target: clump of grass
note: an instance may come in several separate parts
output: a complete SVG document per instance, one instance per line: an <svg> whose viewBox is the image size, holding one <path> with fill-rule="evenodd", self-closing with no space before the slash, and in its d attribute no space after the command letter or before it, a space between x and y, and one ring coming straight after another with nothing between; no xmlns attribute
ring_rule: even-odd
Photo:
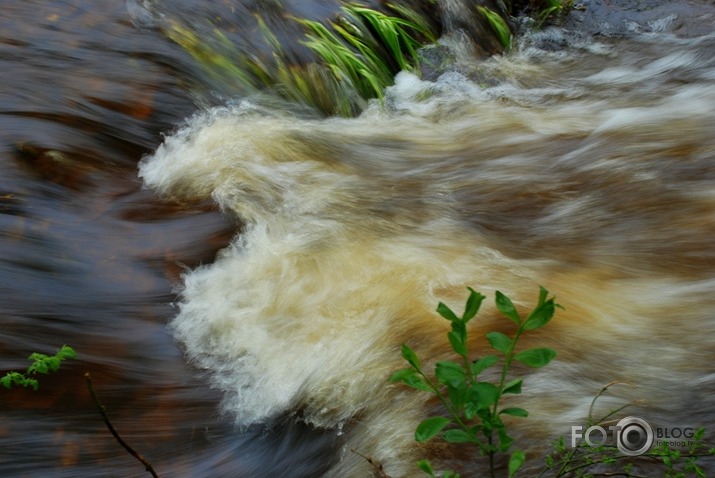
<svg viewBox="0 0 715 478"><path fill-rule="evenodd" d="M262 86L267 86L272 83L274 74L268 63L257 55L245 53L238 55L235 47L222 31L217 28L211 29L209 38L202 38L196 32L176 21L170 21L165 28L165 35L185 49L211 76L231 78L235 85L242 91L253 91Z"/></svg>
<svg viewBox="0 0 715 478"><path fill-rule="evenodd" d="M238 51L218 28L211 29L211 38L201 38L196 33L177 22L169 22L166 27L167 36L180 45L200 64L214 76L224 79L229 78L241 94L248 94L267 89L277 92L282 98L310 106L327 115L351 116L362 110L369 98L381 99L386 87L392 84L394 76L400 69L415 71L418 67L417 50L426 42L435 42L437 33L430 21L419 13L400 5L388 3L387 7L395 15L391 15L356 4L345 5L335 19L326 24L306 19L295 18L307 31L302 43L317 56L314 62L299 64L290 60L277 37L260 17L256 16L259 30L271 53L264 57L248 52Z"/></svg>
<svg viewBox="0 0 715 478"><path fill-rule="evenodd" d="M167 36L180 45L213 76L225 84L227 79L238 94L245 95L267 90L278 94L280 98L312 108L326 115L354 116L362 111L369 100L375 98L381 100L387 87L393 84L395 74L401 70L420 72L418 51L423 45L437 42L437 28L425 13L398 3L385 2L385 13L353 2L343 6L337 16L326 23L302 18L292 18L305 29L305 37L300 41L315 57L313 61L298 62L285 51L278 37L260 16L256 15L258 30L269 51L262 54L240 50L221 30L210 25L202 35L176 21L170 21L164 26ZM509 2L502 8L529 13L541 25L550 19L563 17L572 7L573 0L514 0ZM512 32L505 13L478 4L474 11L491 30L504 49L509 49L512 41Z"/></svg>
<svg viewBox="0 0 715 478"><path fill-rule="evenodd" d="M299 20L312 31L305 43L326 64L340 81L349 81L363 98L382 98L385 88L393 83L394 75L401 70L414 71L418 66L417 51L422 45L416 33L434 43L436 39L427 22L405 8L392 7L411 19L387 15L381 12L357 5L347 5L336 21L331 22L332 31L319 22Z"/></svg>
<svg viewBox="0 0 715 478"><path fill-rule="evenodd" d="M548 22L562 20L574 7L574 0L518 0L513 4L516 9L527 14L536 21L537 28L539 28Z"/></svg>
<svg viewBox="0 0 715 478"><path fill-rule="evenodd" d="M486 7L478 6L477 9L484 17L501 44L505 49L509 49L511 46L511 36L512 38L511 30L509 26L501 15Z"/></svg>

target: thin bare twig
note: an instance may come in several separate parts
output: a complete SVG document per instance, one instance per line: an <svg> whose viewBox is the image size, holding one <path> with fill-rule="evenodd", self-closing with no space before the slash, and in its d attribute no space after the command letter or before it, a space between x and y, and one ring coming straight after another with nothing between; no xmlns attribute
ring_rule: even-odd
<svg viewBox="0 0 715 478"><path fill-rule="evenodd" d="M367 456L362 454L354 449L351 449L351 453L352 452L366 460L375 470L380 478L391 478L384 470L382 464Z"/></svg>
<svg viewBox="0 0 715 478"><path fill-rule="evenodd" d="M152 466L146 459L123 440L116 431L110 421L105 408L101 403L93 387L91 377L89 372L86 372L84 376L90 393L99 411L102 416L107 427L119 444L129 453L133 456L145 466L146 471L150 473L155 478L159 478Z"/></svg>

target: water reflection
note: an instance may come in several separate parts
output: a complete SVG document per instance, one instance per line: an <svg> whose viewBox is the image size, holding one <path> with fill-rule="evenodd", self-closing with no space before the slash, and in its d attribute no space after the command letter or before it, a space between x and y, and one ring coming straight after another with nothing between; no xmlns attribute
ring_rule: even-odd
<svg viewBox="0 0 715 478"><path fill-rule="evenodd" d="M78 359L67 363L59 374L42 378L39 392L24 390L0 391L0 466L3 476L147 476L140 464L122 450L108 433L87 391L83 373L90 370L96 389L121 435L167 476L277 476L291 469L291 476L313 476L330 463L336 443L334 433L315 434L287 417L267 431L262 426L239 432L217 412L219 396L189 367L164 325L173 312L174 289L184 270L212 261L217 250L227 244L239 225L218 213L213 205L162 202L143 189L136 175L136 162L160 142L162 134L194 112L196 101L220 101L196 86L205 83L186 54L147 23L141 24L122 0L98 3L81 0L4 2L0 26L0 299L0 372L26 369L30 351L52 353L64 343L78 350ZM186 13L196 8L196 2L187 2ZM329 4L310 2L319 11Z"/></svg>
<svg viewBox="0 0 715 478"><path fill-rule="evenodd" d="M91 371L97 389L119 429L129 441L168 471L171 460L176 476L193 476L193 456L236 447L232 427L221 424L216 414L216 396L193 376L163 325L171 312L172 290L183 268L212 260L216 249L225 245L237 226L207 206L189 209L180 204L158 202L136 181L136 162L160 140L160 134L195 109L189 92L181 83L184 53L153 31L134 28L122 1L104 2L58 1L54 2L5 2L0 20L0 250L0 371L25 370L30 351L52 353L62 344L71 344L79 353L78 360L67 364L59 375L43 377L39 391L1 391L0 464L4 476L138 476L144 472L109 436L87 392L82 373ZM201 458L198 467L215 460Z"/></svg>

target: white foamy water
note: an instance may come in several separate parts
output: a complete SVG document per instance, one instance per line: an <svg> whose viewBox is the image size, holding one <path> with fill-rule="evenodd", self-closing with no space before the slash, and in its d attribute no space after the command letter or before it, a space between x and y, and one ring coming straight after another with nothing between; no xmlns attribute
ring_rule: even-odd
<svg viewBox="0 0 715 478"><path fill-rule="evenodd" d="M518 369L525 378L523 395L512 400L531 411L531 417L514 422L517 437L529 454L528 470L541 469L539 454L553 438L584 422L592 399L601 387L612 381L624 381L598 403L603 411L637 400L626 412L663 424L715 427L715 376L712 364L715 336L715 36L688 40L644 35L622 41L574 42L565 51L551 52L541 48L563 33L542 33L509 56L466 66L431 83L402 72L385 100L354 119L306 119L244 102L198 114L141 163L140 175L148 186L173 197L211 198L244 224L232 245L210 264L187 273L178 312L170 326L191 362L211 375L212 384L225 392L223 408L243 426L293 412L309 423L347 434L346 450L330 476L368 476L372 467L349 448L380 461L390 476L417 476L415 460L428 456L477 477L487 464L478 460L453 461L448 448L419 448L413 441L414 426L435 408L422 393L386 384L391 372L404 366L398 349L408 342L428 364L448 356L447 323L433 311L440 300L460 311L469 286L488 295L488 303L470 331L475 352L488 353L484 333L507 324L492 307L494 290L506 292L524 309L532 307L543 284L565 308L543 332L525 339L523 346L552 346L560 354L550 366L538 371Z"/></svg>

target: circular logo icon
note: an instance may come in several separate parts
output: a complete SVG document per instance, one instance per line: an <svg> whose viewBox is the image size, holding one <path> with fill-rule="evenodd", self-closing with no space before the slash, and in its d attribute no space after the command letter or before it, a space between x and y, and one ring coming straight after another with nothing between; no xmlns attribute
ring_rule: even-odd
<svg viewBox="0 0 715 478"><path fill-rule="evenodd" d="M625 455L632 456L638 456L647 452L653 444L654 436L652 428L644 419L637 417L625 417L616 424L616 442L618 450Z"/></svg>

